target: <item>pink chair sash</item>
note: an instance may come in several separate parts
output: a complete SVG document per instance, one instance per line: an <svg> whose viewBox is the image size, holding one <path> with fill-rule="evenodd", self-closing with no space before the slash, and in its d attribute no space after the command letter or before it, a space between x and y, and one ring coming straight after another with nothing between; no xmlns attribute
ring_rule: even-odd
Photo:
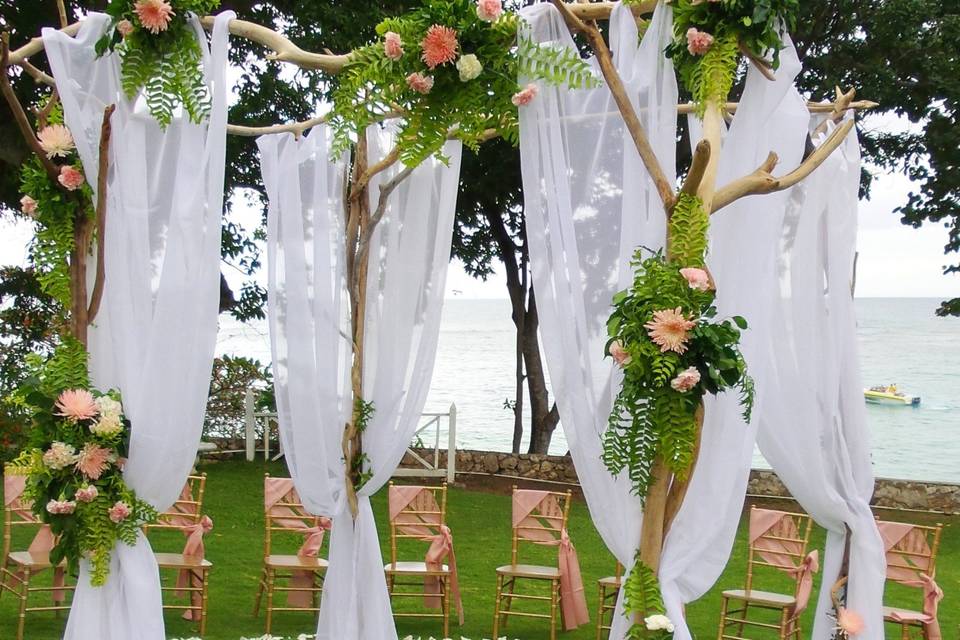
<svg viewBox="0 0 960 640"><path fill-rule="evenodd" d="M265 500L265 510L277 524L285 528L298 529L304 540L296 555L302 557L317 557L326 532L332 528L332 521L325 517L318 517L316 526L309 526L301 517L309 515L304 509L278 503L287 496L296 502L301 502L291 478L265 478L264 492ZM299 589L313 588L315 572L311 570L294 570L291 575L290 586ZM289 591L287 595L288 604L293 607L308 608L312 605L313 594L309 591Z"/></svg>
<svg viewBox="0 0 960 640"><path fill-rule="evenodd" d="M941 640L942 636L938 620L938 606L943 597L943 591L929 573L929 561L922 565L917 563L918 557L901 555L898 551L909 551L915 553L932 553L922 531L907 523L880 521L877 524L883 542L887 560L887 578L904 585L923 589L923 612L895 612L891 614L891 619L901 622L919 622L925 627L925 637L929 640ZM891 564L891 559L897 559L902 563L907 559L917 567L912 568Z"/></svg>
<svg viewBox="0 0 960 640"><path fill-rule="evenodd" d="M464 612L459 585L458 572L451 530L445 525L440 524L439 515L403 513L405 509L416 502L416 511L440 511L433 493L428 487L404 486L391 486L388 492L388 508L390 520L403 534L417 536L422 540L430 543L425 558L425 563L428 570L441 571L444 559L448 559L450 593L456 608L460 625L464 624ZM424 603L427 608L436 609L442 608L441 590L441 581L439 576L427 576L424 580Z"/></svg>
<svg viewBox="0 0 960 640"><path fill-rule="evenodd" d="M40 520L34 515L30 504L21 498L26 486L26 476L16 475L4 473L4 506L24 522L40 524ZM48 555L56 545L56 539L48 525L42 523L28 547L28 553L40 556ZM65 569L59 566L53 568L53 587L61 587L65 586ZM52 599L56 604L65 601L65 590L56 588L52 592ZM19 573L18 577L23 577Z"/></svg>
<svg viewBox="0 0 960 640"><path fill-rule="evenodd" d="M186 537L186 542L182 554L184 558L202 561L205 557L205 551L203 536L213 530L213 520L204 514L199 522L182 525L179 527ZM202 585L203 575L201 571L192 569L184 569L179 572L175 594L180 597L188 586L197 586ZM202 602L202 594L198 592L190 592L192 604L196 609L189 609L182 615L185 620L199 619L199 613L194 615L195 611L199 612Z"/></svg>
<svg viewBox="0 0 960 640"><path fill-rule="evenodd" d="M518 537L540 545L558 547L558 567L560 579L560 597L565 629L571 630L589 622L589 615L586 603L578 556L565 528L560 528L557 536L541 529L517 528L529 526L548 526L556 529L561 526L559 520L539 520L536 515L561 517L563 512L558 497L546 491L528 490L516 490L513 495L512 524L517 531Z"/></svg>
<svg viewBox="0 0 960 640"><path fill-rule="evenodd" d="M749 526L749 542L764 560L784 572L794 576L797 581L796 602L790 614L791 620L799 617L808 605L813 586L813 576L819 569L819 555L817 549L810 552L797 564L797 556L804 548L794 519L786 512L762 509L752 509ZM782 538L797 538L797 540L780 540L764 537L765 533Z"/></svg>

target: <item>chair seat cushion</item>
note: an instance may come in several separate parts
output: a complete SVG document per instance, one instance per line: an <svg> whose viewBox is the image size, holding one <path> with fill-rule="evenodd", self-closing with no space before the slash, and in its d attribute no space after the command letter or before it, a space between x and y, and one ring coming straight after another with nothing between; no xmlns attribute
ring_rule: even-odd
<svg viewBox="0 0 960 640"><path fill-rule="evenodd" d="M185 556L181 553L175 553L155 552L155 557L160 568L174 568L178 569L185 568L208 568L212 567L212 563L205 559L198 559Z"/></svg>
<svg viewBox="0 0 960 640"><path fill-rule="evenodd" d="M929 620L929 616L920 611L883 606L883 616L886 621L897 622L918 623L922 624Z"/></svg>
<svg viewBox="0 0 960 640"><path fill-rule="evenodd" d="M559 569L555 567L532 565L519 564L515 565L507 565L496 568L497 574L508 576L541 579L559 579Z"/></svg>
<svg viewBox="0 0 960 640"><path fill-rule="evenodd" d="M44 569L52 567L48 552L38 553L34 553L27 551L10 552L8 558L10 563L24 568L33 569ZM66 567L65 561L60 561L59 567Z"/></svg>
<svg viewBox="0 0 960 640"><path fill-rule="evenodd" d="M615 576L608 576L598 580L598 584L606 588L618 589L621 587L622 579Z"/></svg>
<svg viewBox="0 0 960 640"><path fill-rule="evenodd" d="M409 562L387 563L384 567L385 572L396 574L417 574L438 575L451 573L447 564L441 565L440 570L429 570L424 562L418 562L413 561Z"/></svg>
<svg viewBox="0 0 960 640"><path fill-rule="evenodd" d="M796 600L793 596L778 593L762 591L754 589L749 591L738 589L722 591L725 598L745 601L750 603L775 606L780 607L795 606Z"/></svg>
<svg viewBox="0 0 960 640"><path fill-rule="evenodd" d="M292 555L269 555L266 560L266 565L273 568L286 569L326 569L328 565L327 560L316 557Z"/></svg>

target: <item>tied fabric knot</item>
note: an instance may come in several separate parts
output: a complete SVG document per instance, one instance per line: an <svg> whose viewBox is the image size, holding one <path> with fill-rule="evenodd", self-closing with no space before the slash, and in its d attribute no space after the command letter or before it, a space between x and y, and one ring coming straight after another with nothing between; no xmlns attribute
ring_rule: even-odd
<svg viewBox="0 0 960 640"><path fill-rule="evenodd" d="M943 640L937 616L939 603L944 597L943 591L932 577L921 572L916 581L901 581L908 586L922 587L924 593L923 602L923 613L893 611L890 618L898 622L919 622L924 625L925 637L929 640Z"/></svg>
<svg viewBox="0 0 960 640"><path fill-rule="evenodd" d="M214 525L212 520L209 516L203 515L198 522L179 526L186 537L186 542L182 554L185 559L202 562L205 557L204 535L212 531ZM200 569L183 569L179 572L174 595L181 598L187 588L202 586L203 574ZM188 620L195 620L199 619L202 602L202 594L198 591L190 591L191 608L184 612L183 619Z"/></svg>
<svg viewBox="0 0 960 640"><path fill-rule="evenodd" d="M314 577L315 572L309 569L301 570L293 570L290 580L290 586L295 589L289 592L287 598L290 607L309 608L313 605L313 592L309 590L315 587ZM325 533L332 528L332 521L325 517L318 517L316 526L308 527L304 524L302 531L305 538L303 543L297 552L297 556L303 558L316 558L322 545ZM291 520L288 524L296 522L303 524L300 520Z"/></svg>
<svg viewBox="0 0 960 640"><path fill-rule="evenodd" d="M458 573L451 530L445 525L441 525L439 533L429 538L431 544L427 551L425 559L426 568L430 571L441 571L443 560L449 557L449 592L456 606L460 625L464 624L464 612L459 588ZM442 607L440 595L442 593L440 576L433 575L425 577L424 584L424 603L427 608L438 609Z"/></svg>
<svg viewBox="0 0 960 640"><path fill-rule="evenodd" d="M790 618L795 619L800 616L807 606L813 589L813 575L819 571L819 555L817 550L813 550L807 554L801 563L794 569L790 572L796 575L799 584L797 592L796 602Z"/></svg>

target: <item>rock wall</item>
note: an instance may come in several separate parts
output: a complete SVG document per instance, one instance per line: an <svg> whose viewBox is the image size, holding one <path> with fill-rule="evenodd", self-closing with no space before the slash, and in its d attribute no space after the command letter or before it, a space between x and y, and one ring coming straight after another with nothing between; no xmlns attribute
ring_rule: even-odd
<svg viewBox="0 0 960 640"><path fill-rule="evenodd" d="M458 474L501 476L577 484L578 479L570 457L529 454L511 454L507 453L469 450L457 450L456 470ZM960 485L943 483L878 478L872 502L874 506L891 508L941 512L949 514L960 514ZM755 496L791 497L786 488L772 471L755 469L751 473L747 492ZM401 463L401 467L414 467L418 464L408 452ZM416 452L427 460L432 459L433 449L421 449ZM440 450L441 466L445 467L447 454L445 450Z"/></svg>

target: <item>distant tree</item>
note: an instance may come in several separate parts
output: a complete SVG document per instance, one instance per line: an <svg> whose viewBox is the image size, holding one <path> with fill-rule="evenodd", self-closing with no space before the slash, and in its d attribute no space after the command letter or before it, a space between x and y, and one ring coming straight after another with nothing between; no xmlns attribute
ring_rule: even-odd
<svg viewBox="0 0 960 640"><path fill-rule="evenodd" d="M225 355L214 359L203 433L205 438L242 438L244 434L245 396L248 390L254 393L255 404L258 410L262 409L264 404L272 401L272 378L269 369L256 360L248 358Z"/></svg>

